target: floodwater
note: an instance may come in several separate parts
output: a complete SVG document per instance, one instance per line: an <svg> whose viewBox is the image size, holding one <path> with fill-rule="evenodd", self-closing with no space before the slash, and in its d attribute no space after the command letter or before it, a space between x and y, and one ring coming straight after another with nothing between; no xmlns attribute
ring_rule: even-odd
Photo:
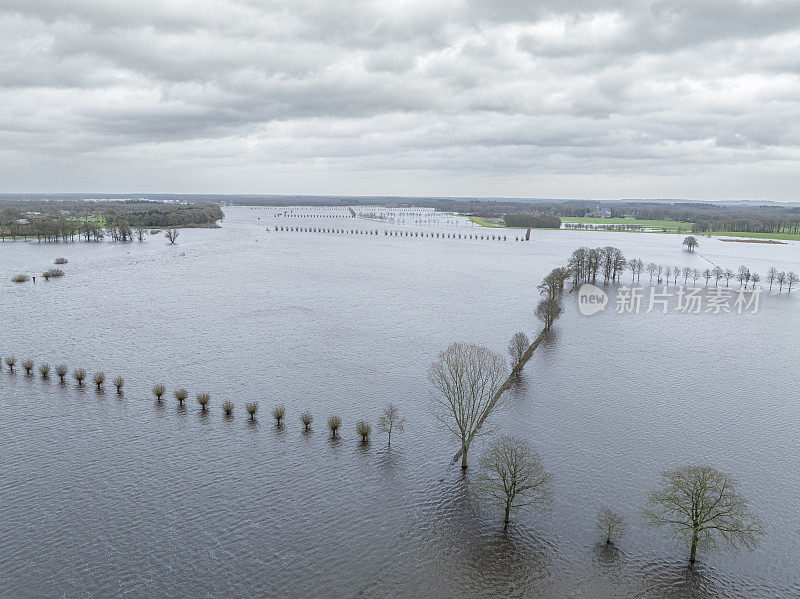
<svg viewBox="0 0 800 599"><path fill-rule="evenodd" d="M533 242L265 231L275 224L492 234L452 219L399 222L300 216L273 218L274 210L229 207L221 230L183 230L172 247L160 235L128 244L0 242L0 354L123 376L126 382L122 398L107 383L105 393L9 370L0 371L0 597L635 597L800 597L800 408L797 365L800 293L762 294L759 312L740 314L579 314L573 296L566 297L564 313L493 420L500 430L527 438L554 477L553 502L546 512L520 512L505 535L499 513L473 499L473 467L464 475L450 461L457 447L430 415L426 370L438 352L455 340L479 343L502 353L513 332L538 333L536 284L578 246L618 245L629 258L704 269L712 263L733 268L800 270L800 244L745 244L702 238L698 254L687 254L676 235L579 231L535 231ZM724 547L702 553L694 572L685 568L688 549L642 524L641 512L661 470L687 463L708 464L735 476L767 532L757 550L735 553ZM353 429L361 417L374 423L388 401L397 404L408 422L389 450L377 430L364 447ZM613 552L603 549L593 528L598 507L609 504L626 517L627 533ZM60 255L70 259L61 280L14 285L9 278L18 272L41 273ZM330 441L324 422L334 412L343 418L342 438ZM277 430L269 413L277 402L287 405L286 426ZM193 399L200 390L212 393L211 411L204 416ZM160 381L170 390L162 406L155 403L149 389ZM255 399L262 406L255 422L247 422L244 404ZM298 414L307 409L316 417L309 433L303 433ZM191 393L182 410L170 393L182 385ZM228 398L236 405L232 420L224 417L219 405ZM470 453L474 468L486 443L484 439Z"/></svg>

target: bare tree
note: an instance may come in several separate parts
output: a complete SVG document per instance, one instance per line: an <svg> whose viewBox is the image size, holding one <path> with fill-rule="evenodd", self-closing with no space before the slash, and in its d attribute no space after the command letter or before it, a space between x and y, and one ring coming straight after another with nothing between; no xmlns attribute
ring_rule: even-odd
<svg viewBox="0 0 800 599"><path fill-rule="evenodd" d="M771 290L774 282L776 279L778 274L777 270L773 267L772 267L768 270L767 275L767 279L766 279L769 283L769 289Z"/></svg>
<svg viewBox="0 0 800 599"><path fill-rule="evenodd" d="M598 513L596 529L604 535L606 545L611 545L625 534L625 522L623 517L609 507L603 507Z"/></svg>
<svg viewBox="0 0 800 599"><path fill-rule="evenodd" d="M341 426L342 420L338 415L333 415L328 418L327 423L328 428L331 432L331 435L334 439L337 435L338 430Z"/></svg>
<svg viewBox="0 0 800 599"><path fill-rule="evenodd" d="M304 411L300 416L301 423L304 425L304 430L309 431L309 426L313 421L313 415L308 411Z"/></svg>
<svg viewBox="0 0 800 599"><path fill-rule="evenodd" d="M760 276L759 274L755 272L751 274L752 287L754 290L756 285L760 280Z"/></svg>
<svg viewBox="0 0 800 599"><path fill-rule="evenodd" d="M371 425L363 420L359 420L356 425L356 430L361 438L362 443L367 443L370 434L372 429Z"/></svg>
<svg viewBox="0 0 800 599"><path fill-rule="evenodd" d="M645 269L648 274L649 274L650 280L650 284L652 284L652 280L655 275L657 271L658 267L656 264L651 262L652 263L648 263Z"/></svg>
<svg viewBox="0 0 800 599"><path fill-rule="evenodd" d="M174 244L177 239L179 235L179 231L177 228L173 228L167 227L165 230L165 237L169 240L171 244Z"/></svg>
<svg viewBox="0 0 800 599"><path fill-rule="evenodd" d="M68 370L67 366L63 364L60 364L56 366L55 371L56 373L59 377L61 383L63 383L64 379L68 372Z"/></svg>
<svg viewBox="0 0 800 599"><path fill-rule="evenodd" d="M536 317L543 322L545 330L549 330L554 322L558 319L563 312L563 308L561 304L557 299L551 298L545 298L538 303L536 310Z"/></svg>
<svg viewBox="0 0 800 599"><path fill-rule="evenodd" d="M708 268L703 271L703 278L704 278L706 282L705 286L707 287L710 279L712 277L712 273Z"/></svg>
<svg viewBox="0 0 800 599"><path fill-rule="evenodd" d="M692 273L692 269L689 267L684 267L682 270L682 274L684 277L684 285L686 285L688 280L688 278Z"/></svg>
<svg viewBox="0 0 800 599"><path fill-rule="evenodd" d="M204 414L207 410L207 407L210 402L211 397L209 393L205 392L201 392L196 395L196 399L198 403L201 407L201 410Z"/></svg>
<svg viewBox="0 0 800 599"><path fill-rule="evenodd" d="M428 372L428 379L433 387L432 396L435 417L460 441L462 454L462 468L467 468L468 450L473 439L480 434L487 432L481 425L500 402L500 390L507 376L507 367L504 359L487 348L470 344L454 343L440 353L437 360L433 362Z"/></svg>
<svg viewBox="0 0 800 599"><path fill-rule="evenodd" d="M796 273L791 271L786 274L788 286L788 292L790 293L792 289L792 286L800 281L800 279Z"/></svg>
<svg viewBox="0 0 800 599"><path fill-rule="evenodd" d="M47 364L42 363L39 367L39 371L43 379L47 379L49 376L50 368L51 367Z"/></svg>
<svg viewBox="0 0 800 599"><path fill-rule="evenodd" d="M78 383L79 386L83 386L83 382L86 376L86 372L85 369L77 369L73 372L73 376Z"/></svg>
<svg viewBox="0 0 800 599"><path fill-rule="evenodd" d="M674 470L662 472L660 487L649 496L649 507L643 514L650 525L666 528L671 536L688 540L690 544L690 564L695 564L697 547L714 547L719 539L734 547L743 546L749 549L754 547L763 531L761 524L751 511L745 499L738 493L736 480L708 466L683 466Z"/></svg>
<svg viewBox="0 0 800 599"><path fill-rule="evenodd" d="M518 365L521 361L527 349L530 345L530 341L524 332L519 332L514 334L509 343L507 350L514 364Z"/></svg>
<svg viewBox="0 0 800 599"><path fill-rule="evenodd" d="M136 231L137 235L137 238L139 242L143 242L145 237L146 229L143 227L137 227Z"/></svg>
<svg viewBox="0 0 800 599"><path fill-rule="evenodd" d="M258 410L259 406L258 402L246 402L245 408L249 415L251 421L255 421L255 416Z"/></svg>
<svg viewBox="0 0 800 599"><path fill-rule="evenodd" d="M153 387L152 391L158 402L161 402L163 396L166 391L166 388L164 384L157 384Z"/></svg>
<svg viewBox="0 0 800 599"><path fill-rule="evenodd" d="M504 513L504 532L508 528L511 512L520 508L533 506L542 507L549 501L552 476L545 471L538 456L524 440L504 435L492 443L487 452L480 460L480 472L477 487L479 496L503 509Z"/></svg>
<svg viewBox="0 0 800 599"><path fill-rule="evenodd" d="M21 364L26 373L26 375L30 376L34 367L34 363L33 360L29 359L24 359Z"/></svg>
<svg viewBox="0 0 800 599"><path fill-rule="evenodd" d="M117 393L118 395L122 393L122 389L124 385L124 380L121 376L117 376L113 381L113 385L116 387Z"/></svg>
<svg viewBox="0 0 800 599"><path fill-rule="evenodd" d="M282 425L282 421L285 415L286 411L284 404L279 404L274 407L272 413L273 416L276 421L276 426L280 428Z"/></svg>
<svg viewBox="0 0 800 599"><path fill-rule="evenodd" d="M683 244L689 252L694 252L699 245L698 240L693 236L688 236L683 240Z"/></svg>
<svg viewBox="0 0 800 599"><path fill-rule="evenodd" d="M102 387L102 386L105 381L105 373L101 372L98 372L93 375L93 381L96 385L96 386L99 391Z"/></svg>
<svg viewBox="0 0 800 599"><path fill-rule="evenodd" d="M779 284L779 292L781 292L782 288L786 281L786 276L787 276L785 272L782 271L777 274L776 279Z"/></svg>
<svg viewBox="0 0 800 599"><path fill-rule="evenodd" d="M377 422L378 430L387 433L388 437L388 445L391 446L391 436L394 431L402 432L404 429L405 419L400 416L398 408L393 404L390 403L382 412Z"/></svg>

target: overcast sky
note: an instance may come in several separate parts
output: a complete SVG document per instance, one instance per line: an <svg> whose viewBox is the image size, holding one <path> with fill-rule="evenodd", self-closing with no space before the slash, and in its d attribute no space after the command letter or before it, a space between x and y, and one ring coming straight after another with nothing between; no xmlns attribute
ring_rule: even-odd
<svg viewBox="0 0 800 599"><path fill-rule="evenodd" d="M345 194L626 198L635 197L800 200L800 3L796 0L592 0L489 0L351 1L345 0L0 0L0 191L79 191Z"/></svg>

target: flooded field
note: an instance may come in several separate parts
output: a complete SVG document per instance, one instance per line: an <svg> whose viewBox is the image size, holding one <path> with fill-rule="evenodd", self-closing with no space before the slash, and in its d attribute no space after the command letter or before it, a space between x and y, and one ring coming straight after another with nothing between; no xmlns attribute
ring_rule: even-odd
<svg viewBox="0 0 800 599"><path fill-rule="evenodd" d="M745 265L765 276L768 268L800 271L800 244L727 243L702 236L697 254L681 251L682 236L598 231L535 231L530 242L467 239L456 235L494 235L453 215L363 213L356 219L345 210L312 212L230 207L220 230L182 230L175 246L158 236L127 244L0 242L0 354L125 377L122 398L107 384L103 393L2 368L0 375L0 595L6 597L210 596L281 597L700 597L763 598L800 596L800 411L797 341L800 328L800 291L762 294L760 310L749 314L579 314L573 296L565 297L565 313L533 356L495 424L530 441L554 479L554 498L549 511L521 513L503 535L501 516L473 499L471 475L450 464L457 447L431 416L426 370L438 352L454 341L477 343L502 353L515 331L534 337L541 328L534 315L540 279L580 246L618 246L629 258L701 269ZM685 569L687 550L644 525L641 514L660 471L686 463L707 464L736 476L767 532L753 552L704 551L694 572ZM373 423L388 402L396 403L408 422L389 450L377 430L367 446L360 444L354 426L361 417ZM615 552L605 550L593 528L597 509L611 504L627 518L628 530ZM41 273L60 255L70 259L62 279L14 285L9 279L18 272ZM378 230L376 235L265 230L275 225ZM343 417L342 438L331 442L324 421L332 413ZM268 411L279 402L287 407L286 426L277 430ZM193 396L202 390L211 393L211 411L201 414ZM149 390L160 381L169 389L166 401L158 406ZM190 391L186 408L179 408L170 392L181 385ZM447 237L383 235L383 230L445 233ZM262 405L255 423L246 421L247 401ZM316 419L305 434L298 415L309 409ZM233 419L226 419L219 406L225 399L235 403ZM472 450L475 464L486 442Z"/></svg>

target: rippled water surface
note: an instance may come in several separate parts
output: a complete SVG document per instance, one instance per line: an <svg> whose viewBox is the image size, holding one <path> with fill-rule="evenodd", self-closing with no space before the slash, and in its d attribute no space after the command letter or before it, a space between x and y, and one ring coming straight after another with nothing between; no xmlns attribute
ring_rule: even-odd
<svg viewBox="0 0 800 599"><path fill-rule="evenodd" d="M125 377L125 396L15 373L0 371L0 597L216 596L279 597L800 597L800 403L797 366L800 301L796 293L764 295L759 313L729 316L674 314L580 316L570 296L563 317L534 355L495 421L502 430L528 438L555 479L550 511L521 513L505 536L499 514L475 502L469 475L450 463L456 447L430 416L426 367L452 340L480 343L502 353L514 331L539 332L533 315L540 278L581 245L618 245L628 257L704 269L712 263L733 268L800 270L800 244L745 244L702 238L699 254L682 253L679 235L537 230L532 243L264 231L276 222L271 211L229 207L221 230L183 230L174 247L154 235L141 244L74 244L0 243L0 353ZM685 463L706 463L735 475L765 525L766 536L755 552L708 551L693 572L685 568L686 549L643 525L640 514L661 470ZM408 423L388 450L380 433L362 447L353 426L360 417L374 422L389 401L399 405ZM599 505L610 504L627 517L628 531L616 551L604 550L592 528ZM283 218L284 224L422 231L423 225L390 225L358 219ZM9 277L18 272L41 273L61 254L69 259L64 279L14 286ZM155 382L187 387L191 397L184 410L170 397L159 407L149 393ZM330 441L323 422L335 412L344 420L342 439ZM287 426L276 430L268 411L276 402L287 405ZM212 411L201 415L193 399L198 390L212 393ZM487 233L443 221L426 230ZM298 415L307 408L316 416L310 433L302 433ZM246 422L244 403L260 401L258 421ZM226 419L218 406L227 398L235 403L234 418ZM476 463L485 441L470 456Z"/></svg>

